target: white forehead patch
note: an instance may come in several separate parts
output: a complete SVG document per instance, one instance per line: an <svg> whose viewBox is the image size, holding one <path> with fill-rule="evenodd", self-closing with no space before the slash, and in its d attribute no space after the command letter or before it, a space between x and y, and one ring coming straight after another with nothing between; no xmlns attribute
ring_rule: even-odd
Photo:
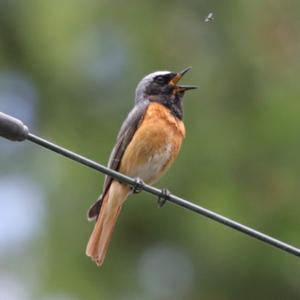
<svg viewBox="0 0 300 300"><path fill-rule="evenodd" d="M171 73L170 71L158 71L151 73L145 76L140 82L140 83L144 81L146 81L146 82L153 79L155 77L161 75L165 75Z"/></svg>
<svg viewBox="0 0 300 300"><path fill-rule="evenodd" d="M165 75L171 73L170 71L157 71L152 73L151 73L147 75L141 80L137 86L136 91L136 102L141 99L141 98L143 95L145 89L148 84L157 76L161 75Z"/></svg>

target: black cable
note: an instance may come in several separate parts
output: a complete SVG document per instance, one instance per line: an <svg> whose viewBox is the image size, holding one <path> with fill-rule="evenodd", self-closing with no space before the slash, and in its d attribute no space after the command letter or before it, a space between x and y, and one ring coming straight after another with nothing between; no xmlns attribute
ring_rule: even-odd
<svg viewBox="0 0 300 300"><path fill-rule="evenodd" d="M209 218L266 243L296 256L300 257L300 249L274 238L228 218L202 207L192 203L184 199L168 193L167 194L165 189L161 190L146 184L137 179L132 178L113 170L57 145L30 133L25 125L20 121L4 114L0 112L0 135L14 141L22 141L27 139L32 142L57 153L103 173L119 181L124 182L130 185L134 188L137 188L157 196L161 200L168 201Z"/></svg>

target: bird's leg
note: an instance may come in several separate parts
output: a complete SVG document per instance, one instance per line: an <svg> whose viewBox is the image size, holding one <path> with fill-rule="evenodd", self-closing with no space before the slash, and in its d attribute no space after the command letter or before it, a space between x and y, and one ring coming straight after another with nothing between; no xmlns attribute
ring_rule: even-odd
<svg viewBox="0 0 300 300"><path fill-rule="evenodd" d="M161 191L161 193L158 198L158 205L159 207L163 207L165 205L166 201L168 201L170 197L171 194L169 190L165 188L162 188Z"/></svg>
<svg viewBox="0 0 300 300"><path fill-rule="evenodd" d="M135 194L140 193L143 189L144 185L144 181L138 177L136 179L135 177L135 182L134 184L131 188L133 193Z"/></svg>

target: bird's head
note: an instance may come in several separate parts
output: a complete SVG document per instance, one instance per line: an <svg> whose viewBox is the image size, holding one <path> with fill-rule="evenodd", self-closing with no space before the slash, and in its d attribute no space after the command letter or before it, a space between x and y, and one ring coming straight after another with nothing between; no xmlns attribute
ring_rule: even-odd
<svg viewBox="0 0 300 300"><path fill-rule="evenodd" d="M187 90L191 90L196 88L195 86L181 85L177 84L180 80L192 67L189 67L179 72L162 71L158 71L150 74L144 77L139 83L136 89L136 103L142 100L147 99L151 101L161 102L172 101L176 98L182 98L184 94Z"/></svg>

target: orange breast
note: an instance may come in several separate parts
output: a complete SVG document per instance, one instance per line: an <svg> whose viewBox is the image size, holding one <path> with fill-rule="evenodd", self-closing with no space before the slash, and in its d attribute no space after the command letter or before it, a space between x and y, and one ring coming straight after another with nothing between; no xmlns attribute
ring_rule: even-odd
<svg viewBox="0 0 300 300"><path fill-rule="evenodd" d="M157 103L151 103L146 112L143 120L140 126L137 130L132 140L129 144L125 152L121 161L120 168L121 172L133 177L139 177L147 183L151 183L158 179L164 171L168 168L178 155L182 142L185 136L185 128L182 121L174 117L168 109L162 105Z"/></svg>

